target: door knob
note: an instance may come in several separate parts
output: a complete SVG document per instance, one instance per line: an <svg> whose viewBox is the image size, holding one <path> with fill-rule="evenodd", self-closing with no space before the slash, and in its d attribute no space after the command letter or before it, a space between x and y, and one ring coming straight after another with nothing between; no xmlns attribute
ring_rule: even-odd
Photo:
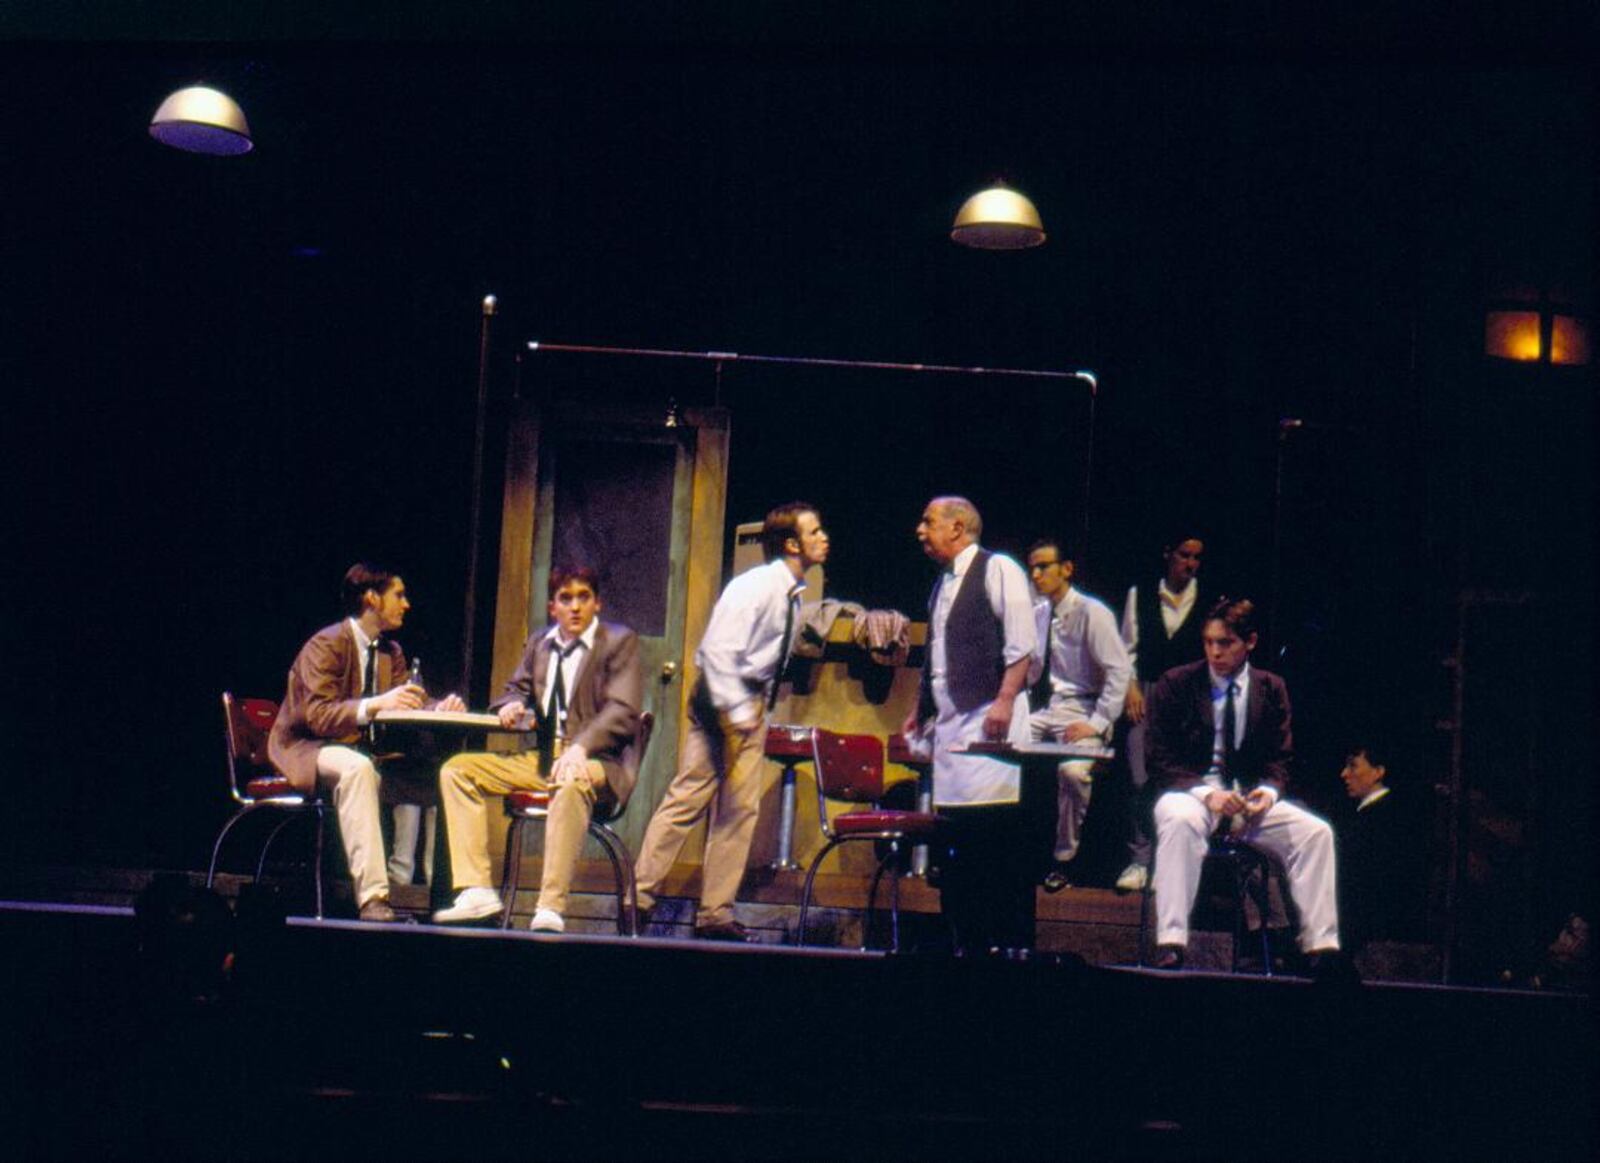
<svg viewBox="0 0 1600 1163"><path fill-rule="evenodd" d="M670 661L663 662L660 673L660 681L663 683L669 683L675 677L678 667L676 661Z"/></svg>

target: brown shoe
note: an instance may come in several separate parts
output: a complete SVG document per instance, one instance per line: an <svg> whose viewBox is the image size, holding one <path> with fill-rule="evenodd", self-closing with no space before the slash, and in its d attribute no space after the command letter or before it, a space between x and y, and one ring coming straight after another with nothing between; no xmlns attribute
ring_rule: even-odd
<svg viewBox="0 0 1600 1163"><path fill-rule="evenodd" d="M701 939L747 943L752 940L752 936L744 925L735 919L724 922L713 922L702 925L698 924L693 928L695 937Z"/></svg>
<svg viewBox="0 0 1600 1163"><path fill-rule="evenodd" d="M399 917L386 898L375 898L360 907L359 918L362 922L378 923L392 923L397 921Z"/></svg>

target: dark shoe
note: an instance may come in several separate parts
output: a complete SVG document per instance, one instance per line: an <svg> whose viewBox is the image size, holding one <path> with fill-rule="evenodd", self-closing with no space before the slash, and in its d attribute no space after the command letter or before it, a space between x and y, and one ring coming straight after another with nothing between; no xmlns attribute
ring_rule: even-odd
<svg viewBox="0 0 1600 1163"><path fill-rule="evenodd" d="M386 898L376 898L361 906L359 914L359 919L364 922L375 923L392 923L398 921L399 917Z"/></svg>
<svg viewBox="0 0 1600 1163"><path fill-rule="evenodd" d="M1360 984L1360 976L1352 961L1339 950L1313 951L1307 958L1307 966L1309 974L1314 981L1340 987L1356 986Z"/></svg>
<svg viewBox="0 0 1600 1163"><path fill-rule="evenodd" d="M1156 949L1156 953L1151 963L1152 968L1167 971L1177 971L1183 969L1185 957L1185 951L1183 947L1175 946L1161 946Z"/></svg>
<svg viewBox="0 0 1600 1163"><path fill-rule="evenodd" d="M752 936L744 925L735 919L724 922L715 922L702 925L698 924L694 927L694 936L699 939L745 943L752 941Z"/></svg>
<svg viewBox="0 0 1600 1163"><path fill-rule="evenodd" d="M1058 867L1047 874L1042 881L1042 886L1045 892L1051 894L1058 893L1071 886L1071 882L1062 868Z"/></svg>

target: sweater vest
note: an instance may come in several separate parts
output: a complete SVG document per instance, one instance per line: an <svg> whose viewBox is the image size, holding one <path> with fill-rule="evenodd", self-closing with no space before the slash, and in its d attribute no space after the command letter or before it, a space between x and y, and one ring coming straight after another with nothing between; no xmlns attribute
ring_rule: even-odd
<svg viewBox="0 0 1600 1163"><path fill-rule="evenodd" d="M994 614L987 597L985 581L990 552L980 549L964 574L944 625L947 690L957 710L964 713L995 700L1005 668L1003 622ZM932 640L932 605L930 601L929 643L924 658L924 680L922 690L922 714L926 717L934 713L931 679Z"/></svg>
<svg viewBox="0 0 1600 1163"><path fill-rule="evenodd" d="M1160 607L1159 580L1156 584L1138 589L1135 606L1138 634L1136 668L1138 678L1145 682L1153 682L1169 669L1202 658L1204 653L1201 633L1209 597L1203 589L1197 587L1195 599L1188 615L1172 637L1168 638Z"/></svg>

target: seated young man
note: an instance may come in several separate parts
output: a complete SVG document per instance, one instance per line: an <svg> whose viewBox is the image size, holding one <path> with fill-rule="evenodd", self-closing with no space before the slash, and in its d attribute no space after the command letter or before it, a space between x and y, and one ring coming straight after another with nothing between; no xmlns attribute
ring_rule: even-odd
<svg viewBox="0 0 1600 1163"><path fill-rule="evenodd" d="M1168 670L1150 691L1147 746L1151 773L1166 789L1155 804L1156 851L1153 881L1157 919L1157 968L1181 968L1187 946L1188 926L1211 833L1225 827L1241 842L1264 851L1282 865L1301 918L1300 947L1313 963L1340 950L1333 833L1326 821L1284 799L1292 753L1291 712L1286 686L1279 676L1251 665L1249 658L1258 641L1253 603L1223 599L1210 609L1202 628L1204 659Z"/></svg>
<svg viewBox="0 0 1600 1163"><path fill-rule="evenodd" d="M364 733L380 711L417 709L425 704L424 691L410 683L404 650L388 636L399 630L410 607L403 578L380 566L362 562L351 566L343 580L344 619L320 630L305 643L290 669L285 696L270 734L268 748L272 763L302 793L310 794L319 785L331 791L362 921L391 922L398 918L389 902L389 882L379 820L380 771L366 748ZM461 710L462 701L452 693L434 705L439 710Z"/></svg>
<svg viewBox="0 0 1600 1163"><path fill-rule="evenodd" d="M541 888L531 929L562 933L572 875L596 803L625 804L638 774L623 762L635 734L641 709L642 685L637 635L623 625L600 621L600 587L595 571L587 566L555 567L549 575L549 612L553 625L529 636L521 661L492 707L505 727L538 728L539 747L512 753L466 752L447 759L439 774L456 896L453 906L434 913L436 923L472 921L500 913L503 904L491 881L485 796L524 790L553 790L546 824Z"/></svg>

